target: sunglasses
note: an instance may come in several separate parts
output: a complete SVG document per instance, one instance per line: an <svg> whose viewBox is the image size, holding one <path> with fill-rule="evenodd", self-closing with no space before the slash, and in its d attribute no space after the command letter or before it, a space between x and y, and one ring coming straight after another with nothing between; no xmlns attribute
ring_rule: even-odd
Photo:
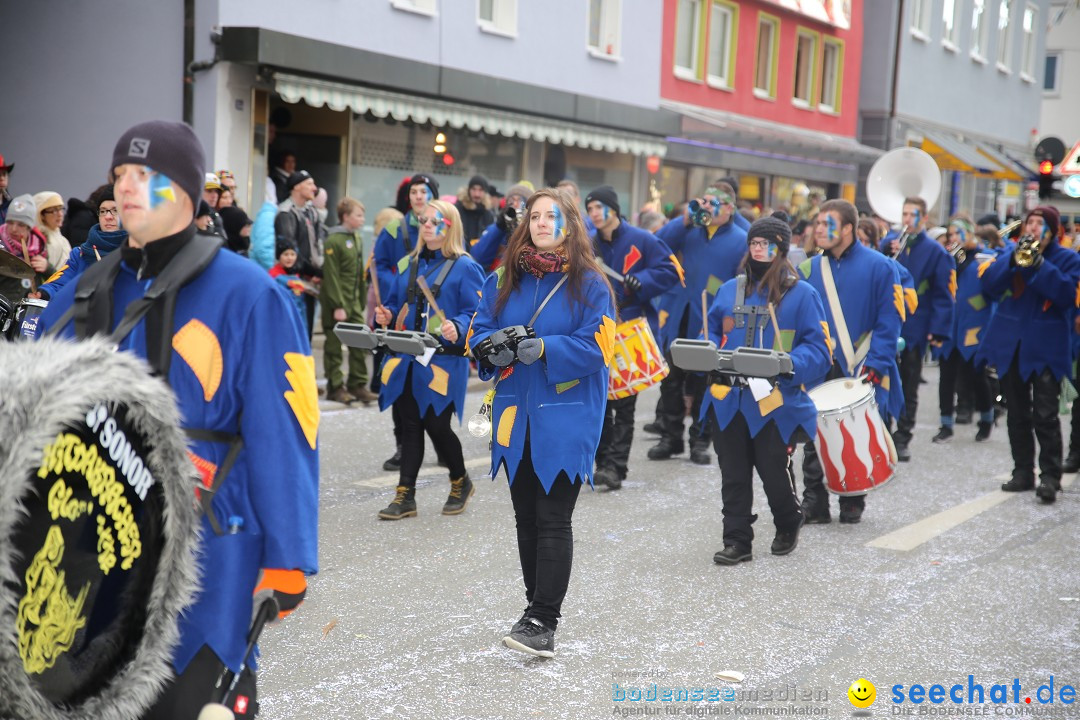
<svg viewBox="0 0 1080 720"><path fill-rule="evenodd" d="M417 223L420 225L425 225L429 224L436 225L439 221L435 218L430 218L422 216L417 218ZM450 226L450 221L446 219L443 219L442 222L447 225Z"/></svg>

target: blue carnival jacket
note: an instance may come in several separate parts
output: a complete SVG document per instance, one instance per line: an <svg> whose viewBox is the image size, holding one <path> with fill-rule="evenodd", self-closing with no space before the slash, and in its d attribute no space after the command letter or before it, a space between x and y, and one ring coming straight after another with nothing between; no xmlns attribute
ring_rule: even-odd
<svg viewBox="0 0 1080 720"><path fill-rule="evenodd" d="M491 270L504 251L508 240L508 235L493 222L485 230L477 241L470 249L470 255L487 271Z"/></svg>
<svg viewBox="0 0 1080 720"><path fill-rule="evenodd" d="M1071 348L1074 316L1080 291L1080 259L1075 252L1065 249L1053 241L1043 253L1044 262L1036 269L1015 267L1012 262L1012 255L1002 256L985 266L981 276L982 290L987 296L997 301L997 306L976 356L976 364L986 363L997 368L1000 377L1013 367L1015 357L1021 377L1025 379L1048 368L1058 380L1071 372Z"/></svg>
<svg viewBox="0 0 1080 720"><path fill-rule="evenodd" d="M402 394L407 376L411 378L411 389L422 417L430 407L438 415L451 405L460 421L463 413L469 372L469 361L465 356L439 353L432 357L426 368L415 356L391 354L384 358L381 370L382 385L379 400L380 408L385 411ZM438 328L441 324L434 312L428 312L428 305L420 290L416 288L416 302L409 303L403 329L417 330L417 308L421 311L420 330L424 327L423 316L428 315L428 331L437 336L444 347L463 351L467 328L478 303L485 275L482 269L469 255L463 255L455 261L441 287L436 302L447 318L457 326L459 337L453 344L441 336ZM411 270L407 269L395 278L392 292L384 304L396 318L401 307L405 306ZM423 276L430 287L434 285L447 260L439 251L434 258L418 258L418 277Z"/></svg>
<svg viewBox="0 0 1080 720"><path fill-rule="evenodd" d="M380 299L386 300L392 291L396 275L404 272L408 264L408 257L419 241L418 227L411 209L401 221L396 219L387 224L376 239L374 247L374 261L379 288Z"/></svg>
<svg viewBox="0 0 1080 720"><path fill-rule="evenodd" d="M993 301L983 293L979 270L981 263L976 256L979 251L967 252L964 262L957 267L957 283L956 300L952 332L949 340L944 343L937 355L947 358L954 350L958 351L965 361L970 361L974 357L989 325L994 309Z"/></svg>
<svg viewBox="0 0 1080 720"><path fill-rule="evenodd" d="M298 569L309 575L317 571L319 465L317 447L319 415L314 363L305 331L289 297L259 265L222 248L208 267L177 294L174 321L173 353L168 381L176 396L183 427L242 435L244 446L211 503L218 518L243 517L242 532L217 536L204 516L199 549L203 591L180 618L180 643L173 655L174 670L180 674L203 645L208 645L229 668L239 672L252 615L253 591L261 568ZM114 328L131 302L141 297L154 280L137 280L136 270L123 262L114 286ZM189 439L189 451L205 482L225 458L230 445ZM43 330L52 326L71 305L78 282L70 282L50 302L42 318ZM144 318L120 344L120 348L146 358L146 322ZM60 334L69 338L75 335L71 322Z"/></svg>
<svg viewBox="0 0 1080 720"><path fill-rule="evenodd" d="M126 242L128 234L124 229L108 232L101 231L100 225L94 225L90 230L86 241L71 251L65 264L58 269L39 289L45 299L51 299L67 284L74 278L78 277L86 268L97 262L97 255L104 257Z"/></svg>
<svg viewBox="0 0 1080 720"><path fill-rule="evenodd" d="M820 265L826 257L832 271L837 293L853 347L856 351L868 334L872 333L864 366L877 370L883 378L875 393L879 410L884 418L899 417L904 407L903 393L897 363L897 342L900 335L901 318L905 309L904 293L895 263L877 251L854 242L838 261L831 253L814 256L801 264L798 269L801 276L813 286L820 296L828 322L835 361L848 377L847 359L838 343L836 325L824 286Z"/></svg>
<svg viewBox="0 0 1080 720"><path fill-rule="evenodd" d="M487 380L499 375L492 411L492 477L504 465L511 485L521 460L527 435L530 439L532 464L545 491L549 492L558 475L564 471L572 483L590 481L607 404L609 367L613 351L616 313L606 281L594 272L584 278L583 298L573 297L566 284L558 290L533 324L536 335L544 341L543 357L529 366L518 362L497 370L481 369L480 378ZM486 278L481 300L469 332L469 347L473 347L500 328L526 324L563 275L549 272L540 279L524 272L519 288L510 296L504 308L496 313L496 297L504 274L499 270Z"/></svg>
<svg viewBox="0 0 1080 720"><path fill-rule="evenodd" d="M629 320L644 316L655 338L659 338L658 313L651 300L677 285L681 281L682 270L670 249L654 235L623 220L613 233L610 241L605 240L594 230L593 243L597 255L607 266L623 276L630 274L642 283L638 293L628 294L625 290L623 283L612 280L620 321Z"/></svg>
<svg viewBox="0 0 1080 720"><path fill-rule="evenodd" d="M703 422L711 411L720 430L727 427L737 413L742 413L747 423L751 437L755 437L770 421L774 421L786 444L800 425L812 440L816 435L816 408L806 391L806 386L818 384L828 371L833 361L827 333L828 327L821 300L814 288L806 282L798 281L789 289L775 309L781 337L777 339L769 316L762 316L751 343L746 343L747 327L735 327L725 334L723 330L725 318L734 319L738 281L724 284L709 309L709 338L720 348L731 350L741 347L762 347L789 352L792 362L794 375L790 378L779 378L773 394L756 402L749 387L733 387L724 383L713 383L705 394L700 416ZM767 291L746 292L744 305L768 305Z"/></svg>
<svg viewBox="0 0 1080 720"><path fill-rule="evenodd" d="M723 284L735 276L739 266L747 252L747 233L734 221L716 229L711 239L706 228L683 225L682 218L676 218L665 225L657 234L680 259L685 272L685 286L677 285L661 297L659 313L660 339L661 349L666 351L673 340L679 337L697 338L702 328L702 292L707 290L710 302ZM680 336L680 330L685 314L687 325L685 334Z"/></svg>
<svg viewBox="0 0 1080 720"><path fill-rule="evenodd" d="M916 239L908 243L897 259L912 275L918 299L918 306L904 321L901 333L908 349L925 350L930 334L948 338L952 330L956 285L955 264L950 254L940 245L922 231ZM898 236L894 231L888 235L882 243L883 248Z"/></svg>

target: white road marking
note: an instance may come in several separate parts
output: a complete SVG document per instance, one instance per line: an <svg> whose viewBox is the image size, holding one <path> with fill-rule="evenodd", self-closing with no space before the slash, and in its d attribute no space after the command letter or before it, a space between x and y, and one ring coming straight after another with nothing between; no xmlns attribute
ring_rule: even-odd
<svg viewBox="0 0 1080 720"><path fill-rule="evenodd" d="M400 473L389 473L384 475L354 481L354 486L373 488L395 487L400 479ZM447 472L446 468L435 466L422 466L417 479L433 477L445 476ZM486 469L490 467L491 459L490 455L466 460L464 464L467 469L482 467Z"/></svg>
<svg viewBox="0 0 1080 720"><path fill-rule="evenodd" d="M1012 493L998 490L965 502L869 541L865 546L905 552L910 551L949 530L1010 499L1020 496L1031 498L1033 493ZM1072 485L1076 478L1076 474L1065 474L1062 479L1063 489ZM1010 475L1003 475L993 480L1004 482L1009 480Z"/></svg>

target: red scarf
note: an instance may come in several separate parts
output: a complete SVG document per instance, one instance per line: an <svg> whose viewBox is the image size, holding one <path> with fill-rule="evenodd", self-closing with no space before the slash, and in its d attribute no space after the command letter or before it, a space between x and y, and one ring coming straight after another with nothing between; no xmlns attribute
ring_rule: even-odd
<svg viewBox="0 0 1080 720"><path fill-rule="evenodd" d="M519 257L519 267L539 279L549 272L567 272L568 258L558 252L546 251L540 251L533 247L525 247Z"/></svg>

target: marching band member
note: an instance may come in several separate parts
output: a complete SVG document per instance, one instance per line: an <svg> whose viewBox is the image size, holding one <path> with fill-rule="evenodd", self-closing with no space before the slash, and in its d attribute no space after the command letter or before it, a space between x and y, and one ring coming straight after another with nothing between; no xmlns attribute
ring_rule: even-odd
<svg viewBox="0 0 1080 720"><path fill-rule="evenodd" d="M606 266L622 276L622 282L614 286L620 320L630 320L645 316L655 339L659 334L657 312L651 301L679 282L682 272L669 248L653 234L629 224L621 217L618 197L613 187L605 185L594 189L585 199L586 210L595 230L593 243L597 256ZM619 489L627 474L627 465L633 438L635 409L637 398L635 394L624 398L608 400L603 429L596 458L595 482L603 484L612 490Z"/></svg>
<svg viewBox="0 0 1080 720"><path fill-rule="evenodd" d="M897 259L900 264L909 270L913 278L919 305L903 321L902 332L905 347L900 351L900 370L904 394L904 409L897 419L897 431L893 434L898 460L910 461L909 445L916 420L919 388L923 357L928 343L938 348L951 337L956 286L955 263L941 245L926 234L927 203L920 197L909 197L904 200L902 221L907 242L900 247L900 236L894 233L887 236L883 242L887 254Z"/></svg>
<svg viewBox="0 0 1080 720"><path fill-rule="evenodd" d="M833 364L824 380L861 375L864 381L873 385L878 408L886 422L902 412L904 399L896 357L905 300L895 263L876 251L867 248L856 241L857 212L853 204L834 198L823 203L814 222L814 241L825 253L810 258L798 267L800 275L811 284L822 298L834 349ZM820 460L812 442L804 446L803 472L804 478L803 510L806 524L822 524L831 522L828 497L823 481L824 476ZM840 496L840 523L858 523L865 508L865 496ZM826 262L831 275L822 275Z"/></svg>
<svg viewBox="0 0 1080 720"><path fill-rule="evenodd" d="M1000 487L1007 492L1034 489L1035 439L1039 442L1040 483L1035 493L1044 503L1053 503L1061 486L1062 462L1062 439L1058 410L1059 383L1071 370L1070 344L1080 277L1080 257L1056 243L1061 223L1057 209L1043 205L1029 212L1021 228L1021 240L1028 236L1036 244L1032 247L1019 243L1008 257L1000 256L982 270L982 291L998 303L984 339L976 355L976 364L984 362L996 367L1008 407L1007 426L1014 466L1011 479Z"/></svg>
<svg viewBox="0 0 1080 720"><path fill-rule="evenodd" d="M684 395L691 395L690 458L695 464L709 465L708 440L698 419L704 390L704 379L701 375L684 371L671 363L669 349L675 338L697 338L702 330L702 295L707 292L710 302L724 283L735 276L746 251L746 232L734 221L736 197L733 188L725 182L719 182L705 191L698 214L688 213L667 223L657 234L680 258L685 271L685 285L675 286L661 298L659 311L660 345L669 361L670 373L661 381L662 433L660 441L647 452L649 460L665 460L684 451L683 422L686 414Z"/></svg>
<svg viewBox="0 0 1080 720"><path fill-rule="evenodd" d="M992 302L982 292L977 254L985 250L980 244L972 222L959 216L950 222L947 237L947 249L958 260L956 302L950 339L943 344L940 351L939 399L941 426L932 442L941 444L949 441L954 433L954 400L958 387L958 378L972 389L976 409L980 415L975 440L980 443L989 439L994 421L994 415L989 381L985 368L977 367L974 362L976 352L988 326L993 312Z"/></svg>
<svg viewBox="0 0 1080 720"><path fill-rule="evenodd" d="M510 237L503 266L485 280L482 296L468 336L468 346L479 363L481 379L497 377L493 408L492 476L503 466L508 476L517 529L518 548L528 607L502 642L508 647L540 657L554 656L554 636L570 577L573 548L572 516L579 490L590 478L603 423L615 325L614 295L598 264L577 206L561 191L545 189L532 194L526 206L526 218Z"/></svg>
<svg viewBox="0 0 1080 720"><path fill-rule="evenodd" d="M528 186L520 183L510 187L506 194L504 205L498 212L493 223L487 226L483 233L470 250L471 255L486 271L494 269L497 265L515 228L522 223L522 219L527 199L532 193Z"/></svg>
<svg viewBox="0 0 1080 720"><path fill-rule="evenodd" d="M454 413L461 421L469 372L468 360L464 355L464 331L476 307L478 294L483 283L483 269L465 253L461 219L454 205L431 199L417 215L420 241L408 256L408 266L396 276L386 305L375 310L378 324L439 335L441 344L434 356L386 355L381 368L380 409L396 408L400 422L402 452L400 474L395 499L377 515L386 521L416 516L415 483L424 458L425 430L449 468L450 492L441 514L447 515L461 514L475 489L465 469L461 445L451 426ZM417 283L423 277L445 318L440 321Z"/></svg>
<svg viewBox="0 0 1080 720"><path fill-rule="evenodd" d="M804 386L823 377L832 363L825 316L819 295L810 284L800 282L787 257L791 239L790 225L774 216L758 219L750 227L748 235L749 254L743 275L721 287L708 312L709 338L720 348L759 347L790 353L792 375L774 379L773 391L758 402L745 382L725 376L710 385L702 405L702 421L709 423L722 474L724 548L713 556L716 564L731 565L752 559L753 524L757 517L752 513L754 468L760 475L777 530L770 552L783 556L795 549L803 517L795 484L792 456L797 438L812 440L816 433L816 409Z"/></svg>

